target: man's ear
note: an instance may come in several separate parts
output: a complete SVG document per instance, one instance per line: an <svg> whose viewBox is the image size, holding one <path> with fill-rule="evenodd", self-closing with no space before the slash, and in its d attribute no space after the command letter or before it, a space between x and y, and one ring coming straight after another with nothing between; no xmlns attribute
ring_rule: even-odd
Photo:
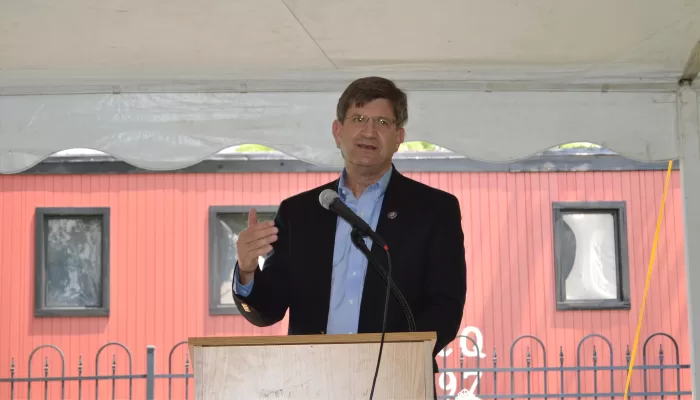
<svg viewBox="0 0 700 400"><path fill-rule="evenodd" d="M340 148L340 138L342 130L342 124L337 120L335 120L332 125L332 132L336 145L337 148Z"/></svg>
<svg viewBox="0 0 700 400"><path fill-rule="evenodd" d="M402 143L404 143L405 139L405 130L404 128L400 128L398 131L396 149L397 152L399 148Z"/></svg>

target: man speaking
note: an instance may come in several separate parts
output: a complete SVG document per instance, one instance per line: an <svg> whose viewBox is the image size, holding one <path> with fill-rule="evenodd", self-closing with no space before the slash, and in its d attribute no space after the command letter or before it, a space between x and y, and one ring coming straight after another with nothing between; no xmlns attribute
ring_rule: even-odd
<svg viewBox="0 0 700 400"><path fill-rule="evenodd" d="M408 118L406 95L389 80L376 76L353 81L342 94L337 105L337 117L332 126L333 137L344 158L345 167L337 180L281 201L274 221L258 222L255 210L250 211L247 228L240 233L237 244L238 261L234 272L233 295L236 306L247 320L257 326L264 327L280 322L289 309L289 334L345 334L382 332L387 284L380 272L368 265L368 260L351 239L352 225L319 203L319 196L327 189L383 239L390 253L392 279L412 312L416 331L438 333L433 357L456 337L462 319L466 293L466 267L464 241L459 203L455 196L407 178L393 167L392 158L405 138L404 126ZM391 296L386 317L386 332L408 332L410 326L401 302ZM383 268L387 268L387 256L383 247L367 236L364 241ZM259 256L268 255L262 268L258 262Z"/></svg>

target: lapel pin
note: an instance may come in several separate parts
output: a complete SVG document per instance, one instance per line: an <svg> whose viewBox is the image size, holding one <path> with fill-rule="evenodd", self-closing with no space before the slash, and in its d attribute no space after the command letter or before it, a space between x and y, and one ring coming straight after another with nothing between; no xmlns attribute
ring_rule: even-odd
<svg viewBox="0 0 700 400"><path fill-rule="evenodd" d="M395 219L397 216L397 212L393 211L392 211L388 213L387 216L390 219Z"/></svg>

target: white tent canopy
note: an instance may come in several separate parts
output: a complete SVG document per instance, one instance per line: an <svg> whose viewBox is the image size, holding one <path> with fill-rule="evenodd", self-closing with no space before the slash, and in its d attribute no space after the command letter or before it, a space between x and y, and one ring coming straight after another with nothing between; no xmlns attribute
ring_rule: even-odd
<svg viewBox="0 0 700 400"><path fill-rule="evenodd" d="M50 79L101 77L155 78L159 79L237 77L241 73L256 73L395 70L399 71L459 69L487 64L509 67L523 65L558 67L573 66L567 79L604 74L611 70L630 71L629 78L637 79L640 71L649 77L675 79L684 66L691 49L700 36L698 17L700 6L696 0L430 0L360 0L349 2L314 0L205 0L194 3L186 0L150 1L126 0L96 4L90 0L36 1L2 0L0 8L0 51L3 75L29 71L28 78L39 76Z"/></svg>
<svg viewBox="0 0 700 400"><path fill-rule="evenodd" d="M195 3L179 0L162 2L129 0L97 5L86 0L69 0L64 2L0 0L0 150L0 174L24 171L55 152L71 148L87 148L102 151L143 168L168 169L189 166L225 148L246 143L265 144L294 157L317 164L338 165L342 162L329 133L338 95L352 78L376 74L392 78L410 93L408 139L428 141L467 156L488 161L510 161L562 143L589 140L637 160L663 160L679 156L674 142L675 90L700 31L700 1L691 0L595 0L564 2L558 0L512 1L471 0L352 2L309 0L204 1Z"/></svg>
<svg viewBox="0 0 700 400"><path fill-rule="evenodd" d="M318 164L337 165L342 161L329 133L339 92L354 78L376 74L394 79L409 94L408 140L426 140L468 157L488 161L512 161L565 142L594 142L635 160L652 161L680 158L686 221L686 243L700 243L700 147L698 83L692 83L700 68L700 1L694 0L386 0L332 1L316 0L152 1L121 0L104 4L86 0L45 1L0 0L0 173L20 173L60 150L80 148L99 150L144 168L165 170L188 166L231 146L247 143L265 144L297 158ZM692 305L700 299L689 290L694 392L700 391L700 312ZM698 246L685 246L689 288L700 285L700 254Z"/></svg>

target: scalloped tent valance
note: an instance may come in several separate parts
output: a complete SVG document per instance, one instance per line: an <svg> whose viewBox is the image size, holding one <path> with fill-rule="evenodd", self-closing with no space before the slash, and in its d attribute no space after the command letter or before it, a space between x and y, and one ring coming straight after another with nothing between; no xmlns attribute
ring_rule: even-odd
<svg viewBox="0 0 700 400"><path fill-rule="evenodd" d="M144 93L0 96L0 173L15 173L29 168L58 151L73 148L87 148L101 151L139 167L156 170L176 169L192 165L228 147L249 143L264 144L296 158L318 165L339 166L343 162L330 133L339 92L257 92L253 93ZM675 141L676 97L675 92L572 92L504 91L500 92L409 90L409 122L407 126L407 139L428 141L470 158L484 161L503 162L517 160L560 144L580 141L593 142L629 158L642 161L659 161L678 157Z"/></svg>

